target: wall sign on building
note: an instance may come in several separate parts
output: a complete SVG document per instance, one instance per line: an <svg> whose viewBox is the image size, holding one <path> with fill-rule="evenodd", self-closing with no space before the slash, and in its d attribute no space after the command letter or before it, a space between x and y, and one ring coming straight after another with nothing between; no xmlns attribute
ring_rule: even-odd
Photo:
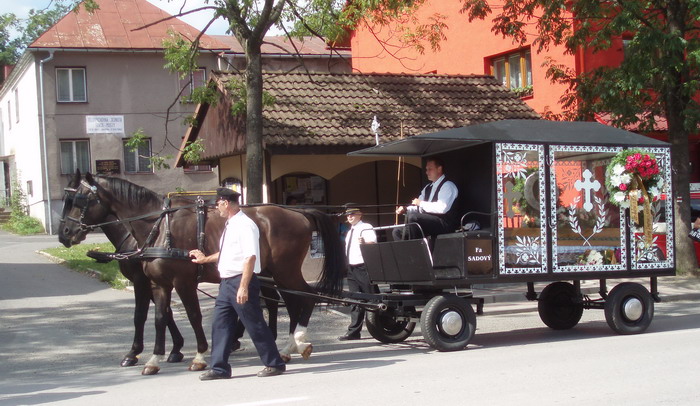
<svg viewBox="0 0 700 406"><path fill-rule="evenodd" d="M109 159L107 160L96 160L95 165L97 174L102 175L116 175L120 174L120 159Z"/></svg>
<svg viewBox="0 0 700 406"><path fill-rule="evenodd" d="M91 134L124 134L124 116L120 115L106 116L92 116L88 115L86 118L86 133Z"/></svg>

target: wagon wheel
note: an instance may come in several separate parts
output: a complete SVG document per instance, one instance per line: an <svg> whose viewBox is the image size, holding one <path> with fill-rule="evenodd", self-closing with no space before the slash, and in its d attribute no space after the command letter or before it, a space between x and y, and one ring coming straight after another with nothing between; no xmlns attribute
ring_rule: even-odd
<svg viewBox="0 0 700 406"><path fill-rule="evenodd" d="M465 300L456 296L450 295L448 296L436 296L429 300L424 308L420 318L420 323L423 335L427 343L439 351L455 351L464 349L474 336L476 328L476 315L470 304Z"/></svg>
<svg viewBox="0 0 700 406"><path fill-rule="evenodd" d="M580 299L579 294L573 285L567 282L556 282L548 285L541 292L538 299L538 310L541 320L549 327L556 330L564 330L572 328L577 325L582 316L583 310L583 303Z"/></svg>
<svg viewBox="0 0 700 406"><path fill-rule="evenodd" d="M619 334L635 334L644 332L648 327L653 319L654 311L654 303L648 290L643 286L637 283L625 282L618 285L613 288L605 301L604 310L607 323L613 330Z"/></svg>
<svg viewBox="0 0 700 406"><path fill-rule="evenodd" d="M367 312L366 319L366 324L368 332L377 340L383 343L397 343L406 340L414 331L416 323L411 321L406 317L397 317L395 310L391 308L385 311ZM415 313L415 308L411 307L406 307L403 313Z"/></svg>

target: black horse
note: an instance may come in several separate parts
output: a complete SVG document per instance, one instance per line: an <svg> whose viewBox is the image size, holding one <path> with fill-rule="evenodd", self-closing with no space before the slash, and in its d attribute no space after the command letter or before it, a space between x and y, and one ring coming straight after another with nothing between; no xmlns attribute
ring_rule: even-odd
<svg viewBox="0 0 700 406"><path fill-rule="evenodd" d="M72 193L74 203L64 216L58 238L66 245L76 244L84 239L84 235L97 225L103 226L111 215L116 217L135 239L140 250L147 246L176 248L184 252L198 248L196 207L192 199L179 197L173 198L168 209L163 209L163 198L147 189L124 180L116 178L93 176L87 173ZM339 237L329 217L316 210L291 210L272 205L242 207L243 212L257 224L260 230L261 264L264 276L271 276L279 288L303 292L315 293L302 276L301 266L310 245L312 231L319 231L324 244L325 252L324 266L317 285L319 292L335 295L341 290L344 254ZM211 263L200 269L186 258L144 258L142 262L144 273L152 283L153 298L156 305L156 340L153 356L144 369L143 374L153 374L159 371L158 362L164 354L166 324L171 317L170 303L172 288L176 290L185 308L197 340L197 354L189 369L200 370L206 367L203 355L209 347L202 327L202 318L196 291L198 281L219 283L219 273ZM290 343L280 352L287 361L292 352L299 352L305 359L311 354L312 345L306 341L306 330L316 300L311 297L281 292L290 317ZM225 222L214 209L209 207L205 227L204 253L208 254L218 251L218 244Z"/></svg>
<svg viewBox="0 0 700 406"><path fill-rule="evenodd" d="M135 332L131 349L123 358L120 365L124 367L137 365L138 355L142 353L144 346L143 340L145 323L147 319L150 303L153 299L150 280L146 276L140 261L132 260L123 260L118 262L120 271L133 285L135 298L134 321ZM117 218L111 215L105 219L110 223L102 227L104 234L115 247L117 253L125 253L137 251L137 242L124 225L117 222L111 222ZM184 357L180 351L184 344L184 339L176 325L171 314L167 321L167 326L173 340L173 347L168 358L168 362L180 362ZM74 203L74 197L80 182L80 174L78 170L74 177L68 184L64 198L60 229L64 228L66 214L72 210ZM59 241L68 247L78 242L67 240L59 233ZM84 233L79 238L84 238Z"/></svg>

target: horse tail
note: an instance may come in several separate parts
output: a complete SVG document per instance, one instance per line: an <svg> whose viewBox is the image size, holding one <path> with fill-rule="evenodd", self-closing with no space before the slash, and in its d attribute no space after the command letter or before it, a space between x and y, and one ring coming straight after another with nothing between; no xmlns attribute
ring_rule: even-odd
<svg viewBox="0 0 700 406"><path fill-rule="evenodd" d="M320 292L332 295L337 295L342 291L343 283L344 271L346 264L344 249L337 229L328 215L316 209L292 209L303 214L311 221L315 224L315 228L320 234L323 243L324 251L324 262L319 281L315 287Z"/></svg>

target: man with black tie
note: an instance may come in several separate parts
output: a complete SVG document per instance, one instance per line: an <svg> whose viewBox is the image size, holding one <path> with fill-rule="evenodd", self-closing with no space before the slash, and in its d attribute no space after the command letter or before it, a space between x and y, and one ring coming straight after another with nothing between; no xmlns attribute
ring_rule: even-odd
<svg viewBox="0 0 700 406"><path fill-rule="evenodd" d="M454 203L458 195L457 185L445 178L443 162L438 157L432 157L427 159L425 171L430 183L423 189L419 197L414 199L409 207L399 206L396 210L397 215L406 213L406 223L417 223L425 235L434 238L439 234L452 232L457 228L459 219ZM393 231L394 240L399 240L405 238L412 239L423 238L420 230L414 225L409 225L406 230L398 228Z"/></svg>
<svg viewBox="0 0 700 406"><path fill-rule="evenodd" d="M369 278L360 248L360 244L377 242L377 236L371 224L362 221L362 211L358 208L348 208L344 214L347 216L347 221L351 227L346 236L345 242L346 246L346 254L348 262L347 284L349 292L372 293L378 293L378 289L376 285L371 284ZM364 309L356 305L352 305L351 310L351 321L346 333L338 338L341 341L360 339L365 313Z"/></svg>

